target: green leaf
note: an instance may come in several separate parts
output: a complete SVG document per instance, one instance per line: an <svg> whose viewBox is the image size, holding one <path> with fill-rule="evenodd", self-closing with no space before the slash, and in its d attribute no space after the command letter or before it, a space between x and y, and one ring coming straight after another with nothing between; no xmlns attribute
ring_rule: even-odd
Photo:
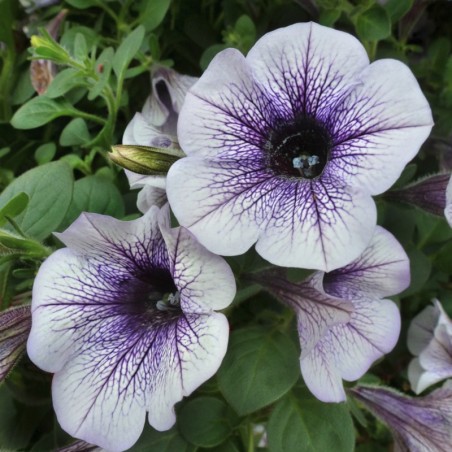
<svg viewBox="0 0 452 452"><path fill-rule="evenodd" d="M323 403L316 399L305 389L298 389L284 397L275 407L270 417L267 427L268 443L270 452L317 452L322 451L349 452L354 450L355 436L352 419L345 404Z"/></svg>
<svg viewBox="0 0 452 452"><path fill-rule="evenodd" d="M42 145L37 148L35 152L34 157L39 166L48 162L52 161L56 153L56 147L55 143L51 142Z"/></svg>
<svg viewBox="0 0 452 452"><path fill-rule="evenodd" d="M432 266L430 259L421 251L415 248L406 250L406 251L410 260L410 266L411 282L409 287L403 292L398 297L405 297L414 294L420 290L424 285L428 279L430 275Z"/></svg>
<svg viewBox="0 0 452 452"><path fill-rule="evenodd" d="M334 9L330 10L325 10L321 12L319 18L319 22L320 24L325 26L332 27L339 18L341 15L341 10L339 9Z"/></svg>
<svg viewBox="0 0 452 452"><path fill-rule="evenodd" d="M238 421L237 417L228 406L228 405L218 398L212 397L199 397L187 402L181 409L178 414L178 427L183 437L191 443L197 446L210 448L218 445L224 442L231 434Z"/></svg>
<svg viewBox="0 0 452 452"><path fill-rule="evenodd" d="M239 415L246 415L275 401L287 392L296 382L300 374L298 352L294 344L287 336L277 332L269 332L262 328L254 328L238 330L232 333L227 354L218 373L218 378L220 389L227 400Z"/></svg>
<svg viewBox="0 0 452 452"><path fill-rule="evenodd" d="M35 433L36 433L39 425L44 417L49 414L49 410L47 406L34 406L32 409L16 402L12 397L5 385L0 385L0 446L2 451L13 451L26 450L27 446Z"/></svg>
<svg viewBox="0 0 452 452"><path fill-rule="evenodd" d="M186 441L175 428L168 431L160 432L155 430L149 426L145 426L144 431L139 440L133 447L133 452L194 452L195 447L188 443Z"/></svg>
<svg viewBox="0 0 452 452"><path fill-rule="evenodd" d="M15 217L24 211L28 204L29 198L27 194L23 192L20 192L8 201L0 210L0 226L5 224L8 221L6 217L14 218Z"/></svg>
<svg viewBox="0 0 452 452"><path fill-rule="evenodd" d="M81 33L77 33L75 37L74 48L74 57L78 60L82 62L88 57L88 50L86 40L83 34Z"/></svg>
<svg viewBox="0 0 452 452"><path fill-rule="evenodd" d="M378 5L375 5L358 16L356 24L356 29L359 36L362 40L371 41L378 41L388 37L391 33L391 21L385 9Z"/></svg>
<svg viewBox="0 0 452 452"><path fill-rule="evenodd" d="M63 130L60 136L59 142L61 146L71 146L82 145L90 141L91 137L86 123L84 119L80 118L75 118L68 123Z"/></svg>
<svg viewBox="0 0 452 452"><path fill-rule="evenodd" d="M78 86L83 86L87 84L82 77L77 69L67 68L57 74L50 84L45 94L47 98L53 99L62 96L72 89Z"/></svg>
<svg viewBox="0 0 452 452"><path fill-rule="evenodd" d="M132 60L135 56L139 49L143 41L145 33L145 28L141 25L131 32L121 44L114 55L113 62L112 66L114 71L118 78L122 76Z"/></svg>
<svg viewBox="0 0 452 452"><path fill-rule="evenodd" d="M32 97L36 93L32 85L31 80L29 69L21 73L14 88L11 101L13 105L22 105Z"/></svg>
<svg viewBox="0 0 452 452"><path fill-rule="evenodd" d="M387 11L393 23L395 23L401 19L411 8L413 6L414 0L388 0L384 5L385 10Z"/></svg>
<svg viewBox="0 0 452 452"><path fill-rule="evenodd" d="M13 181L0 196L0 208L4 206L19 193L24 192L29 196L29 202L27 208L15 220L24 233L38 240L42 240L55 231L65 216L72 198L73 186L73 176L71 168L65 162L51 162L28 171Z"/></svg>
<svg viewBox="0 0 452 452"><path fill-rule="evenodd" d="M114 51L112 47L105 48L97 60L95 66L97 71L101 70L101 74L98 81L96 83L89 91L88 100L92 101L98 96L99 96L109 81L112 67L112 62L114 55Z"/></svg>
<svg viewBox="0 0 452 452"><path fill-rule="evenodd" d="M124 217L124 204L121 194L116 186L109 180L101 176L87 176L75 182L72 202L68 210L63 223L60 227L60 229L64 228L70 224L83 212L93 212L108 215L119 218Z"/></svg>
<svg viewBox="0 0 452 452"><path fill-rule="evenodd" d="M18 129L31 129L39 127L61 116L72 116L75 110L73 108L68 102L63 99L55 100L51 99L46 96L35 97L18 109L11 120L11 124Z"/></svg>
<svg viewBox="0 0 452 452"><path fill-rule="evenodd" d="M172 0L153 0L151 1L143 2L144 9L140 16L140 22L145 28L147 32L151 31L158 27L163 20L168 10Z"/></svg>

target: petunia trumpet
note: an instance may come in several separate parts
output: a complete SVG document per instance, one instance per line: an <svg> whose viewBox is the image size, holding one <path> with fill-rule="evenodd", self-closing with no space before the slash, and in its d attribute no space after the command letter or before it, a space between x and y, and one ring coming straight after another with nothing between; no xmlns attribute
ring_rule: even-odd
<svg viewBox="0 0 452 452"><path fill-rule="evenodd" d="M400 314L394 302L383 298L404 290L409 284L410 278L408 257L401 246L392 235L381 227L377 227L375 234L369 246L360 257L347 266L329 273L316 272L300 283L291 282L282 275L281 271L265 271L252 277L282 302L295 311L297 318L297 327L301 346L300 367L306 385L317 398L325 402L340 402L346 399L342 380L351 381L357 380L369 369L373 362L392 350L398 339L400 331Z"/></svg>
<svg viewBox="0 0 452 452"><path fill-rule="evenodd" d="M240 255L255 244L258 253L272 264L329 271L348 264L362 253L371 240L376 223L376 209L372 196L386 191L398 178L407 162L413 158L429 134L433 124L430 108L410 70L401 62L387 59L370 63L364 48L352 35L312 23L301 23L273 31L262 37L245 57L236 49L226 49L218 54L202 76L188 92L179 117L178 136L181 148L188 155L171 166L167 180L168 199L180 224L186 227L211 251L223 255Z"/></svg>
<svg viewBox="0 0 452 452"><path fill-rule="evenodd" d="M171 229L169 223L169 209L153 207L142 217L128 223L98 214L82 214L77 221L57 237L67 246L53 254L42 264L34 284L32 300L32 327L27 347L31 360L43 370L54 373L52 392L54 408L61 427L74 437L113 451L127 450L136 442L143 428L147 411L149 423L158 430L168 430L175 422L174 404L193 391L216 372L226 351L229 330L226 316L215 311L229 306L235 294L235 282L232 272L223 259L209 252L184 228Z"/></svg>

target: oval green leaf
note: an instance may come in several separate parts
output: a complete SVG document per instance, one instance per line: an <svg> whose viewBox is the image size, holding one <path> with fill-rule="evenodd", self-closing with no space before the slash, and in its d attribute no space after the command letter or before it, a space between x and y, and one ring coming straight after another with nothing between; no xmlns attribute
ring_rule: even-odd
<svg viewBox="0 0 452 452"><path fill-rule="evenodd" d="M227 400L239 415L246 415L277 400L287 392L295 383L300 375L298 351L295 345L288 336L278 332L269 332L262 328L241 329L232 333L227 354L218 373L218 378L220 389Z"/></svg>

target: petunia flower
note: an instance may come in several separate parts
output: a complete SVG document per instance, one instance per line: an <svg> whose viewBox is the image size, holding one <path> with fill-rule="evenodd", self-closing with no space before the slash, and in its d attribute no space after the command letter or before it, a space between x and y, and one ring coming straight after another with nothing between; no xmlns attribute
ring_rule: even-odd
<svg viewBox="0 0 452 452"><path fill-rule="evenodd" d="M317 398L325 402L340 402L346 399L342 380L351 381L356 380L362 376L376 360L393 349L398 339L400 328L400 314L394 302L383 298L397 293L405 289L409 284L409 261L402 247L391 234L378 225L374 236L369 246L360 257L347 266L329 273L316 272L301 283L291 282L279 272L262 272L253 278L281 301L295 311L297 318L297 327L301 346L300 367L306 385Z"/></svg>
<svg viewBox="0 0 452 452"><path fill-rule="evenodd" d="M371 196L382 193L394 183L408 161L413 158L432 128L431 111L413 75L405 64L394 60L381 60L370 64L363 46L351 35L312 23L302 23L273 31L261 38L245 57L235 49L227 49L217 55L200 79L188 92L179 117L178 130L179 143L187 156L174 164L168 173L167 192L171 206L181 225L186 226L210 251L224 255L241 255L255 243L259 254L272 263L282 266L309 268L329 271L347 264L360 255L371 240L376 222L376 208Z"/></svg>
<svg viewBox="0 0 452 452"><path fill-rule="evenodd" d="M180 74L169 68L162 66L155 66L151 73L152 94L147 99L141 113L136 113L124 132L122 143L128 145L137 145L175 149L179 148L177 137L177 121L187 90L196 82L197 78ZM142 188L138 195L137 205L140 211L144 213L153 205L163 206L167 201L165 192L166 182L165 176L154 176L142 175L126 170L131 188Z"/></svg>
<svg viewBox="0 0 452 452"><path fill-rule="evenodd" d="M416 356L411 362L408 368L408 377L413 390L417 395L430 386L448 378L452 378L452 322L442 307L438 300L434 300L434 304L427 307L413 319L408 330L407 342L410 352Z"/></svg>
<svg viewBox="0 0 452 452"><path fill-rule="evenodd" d="M96 214L82 214L77 221L57 237L68 247L55 252L41 266L34 284L32 302L32 327L27 346L30 359L43 370L54 373L52 393L54 407L59 423L72 436L112 451L126 450L135 443L142 432L147 411L149 423L158 430L168 430L175 422L174 404L193 391L216 372L226 351L228 339L228 323L224 315L214 311L229 306L236 292L233 273L223 259L205 250L185 228L171 229L169 225L169 208L161 210L154 206L142 218L127 222Z"/></svg>
<svg viewBox="0 0 452 452"><path fill-rule="evenodd" d="M364 406L389 427L395 440L395 452L449 452L452 448L452 387L447 385L445 387L438 389L424 397L411 398L401 394L389 388L366 386L358 386L349 390L352 395L364 404Z"/></svg>
<svg viewBox="0 0 452 452"><path fill-rule="evenodd" d="M437 174L423 178L407 186L400 189L389 191L385 196L386 198L414 205L426 211L439 216L444 216L452 227L452 177L450 171L449 173Z"/></svg>

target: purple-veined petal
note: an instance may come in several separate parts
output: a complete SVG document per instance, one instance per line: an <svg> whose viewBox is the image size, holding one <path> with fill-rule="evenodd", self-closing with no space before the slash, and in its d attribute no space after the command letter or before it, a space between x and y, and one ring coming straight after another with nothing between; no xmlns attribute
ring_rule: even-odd
<svg viewBox="0 0 452 452"><path fill-rule="evenodd" d="M396 344L400 331L400 314L395 304L391 300L362 299L353 300L353 311L348 322L332 326L328 331L318 342L311 352L300 360L302 374L306 384L312 393L320 400L327 402L342 402L346 397L341 380L352 381L357 380L369 369L373 362L392 350Z"/></svg>
<svg viewBox="0 0 452 452"><path fill-rule="evenodd" d="M274 295L283 303L293 309L297 316L298 331L302 350L301 355L301 360L311 352L318 342L334 325L346 323L350 318L353 311L352 303L326 294L322 287L322 274L318 272L306 280L300 283L293 283L288 280L278 271L264 271L254 275L253 279Z"/></svg>
<svg viewBox="0 0 452 452"><path fill-rule="evenodd" d="M368 66L369 62L366 51L357 39L350 34L327 28L311 22L293 25L268 33L257 42L247 55L247 61L252 68L254 77L262 86L264 91L271 93L272 101L277 101L281 109L290 117L300 113L323 120L327 119L334 108L355 85L355 77Z"/></svg>
<svg viewBox="0 0 452 452"><path fill-rule="evenodd" d="M271 125L270 118L276 118L279 113L270 105L266 96L255 83L250 68L242 54L234 49L226 49L215 57L202 77L187 93L184 104L179 116L177 133L181 147L187 155L192 155L216 158L223 157L227 160L238 163L249 160L252 162L258 160L261 152L259 146L263 145L267 128Z"/></svg>
<svg viewBox="0 0 452 452"><path fill-rule="evenodd" d="M26 343L31 326L31 311L30 306L24 306L14 307L0 312L0 381L3 381L19 359L25 349Z"/></svg>
<svg viewBox="0 0 452 452"><path fill-rule="evenodd" d="M389 388L382 387L360 386L350 389L350 393L365 405L371 412L388 426L393 434L395 442L395 450L399 452L449 452L452 446L452 388L445 386L423 397L410 398Z"/></svg>
<svg viewBox="0 0 452 452"><path fill-rule="evenodd" d="M371 239L376 216L375 204L366 193L317 181L283 183L277 178L263 171L258 162L248 167L236 167L225 162L208 161L197 158L183 158L171 166L168 176L171 182L167 185L168 200L181 225L189 228L203 245L213 252L223 255L243 254L257 240L256 249L264 258L277 265L308 268L334 269L349 262L360 255Z"/></svg>
<svg viewBox="0 0 452 452"><path fill-rule="evenodd" d="M226 352L229 330L226 316L213 312L216 307L224 307L232 301L235 293L235 283L230 270L221 258L213 255L195 243L188 231L179 228L171 231L168 206L161 210L153 206L142 218L129 222L123 222L97 214L83 215L59 237L69 247L57 251L42 264L34 285L32 306L33 322L28 344L29 357L42 369L55 373L52 388L54 407L60 424L71 435L113 451L126 449L132 446L141 434L147 411L150 424L159 431L169 429L175 423L174 404L190 393L216 372Z"/></svg>
<svg viewBox="0 0 452 452"><path fill-rule="evenodd" d="M415 78L406 65L394 60L380 60L373 63L361 72L357 78L357 86L352 92L332 114L328 120L334 139L333 147L329 164L335 172L342 175L350 184L366 187L372 195L381 193L389 188L400 175L406 164L414 157L429 134L433 125L431 111L427 101L423 95Z"/></svg>
<svg viewBox="0 0 452 452"><path fill-rule="evenodd" d="M181 225L187 227L209 250L226 255L242 254L257 240L256 250L265 258L276 265L332 270L343 266L359 256L370 241L376 222L376 211L370 197L387 189L397 178L405 165L415 154L432 127L431 111L414 77L403 63L386 59L369 65L365 50L356 39L346 34L314 24L299 24L272 32L259 40L246 59L237 50L227 49L216 56L200 79L188 92L179 117L178 132L181 146L187 156L169 170L167 183L168 199ZM200 174L195 183L189 179L192 174Z"/></svg>
<svg viewBox="0 0 452 452"><path fill-rule="evenodd" d="M61 425L70 434L113 451L125 450L133 445L141 434L145 420L145 412L149 409L149 422L158 430L167 430L176 422L173 407L184 395L188 395L217 370L226 351L228 328L226 318L220 314L213 313L208 315L189 314L161 324L155 323L143 329L142 320L126 318L111 325L103 323L99 324L99 338L91 342L85 342L83 351L71 359L62 370L55 375L52 388L55 412Z"/></svg>
<svg viewBox="0 0 452 452"><path fill-rule="evenodd" d="M360 191L319 180L280 185L267 197L273 202L271 214L261 231L256 247L259 254L273 264L284 266L318 269L329 271L345 265L360 255L371 240L376 219L376 210L374 202L365 191Z"/></svg>
<svg viewBox="0 0 452 452"><path fill-rule="evenodd" d="M346 266L325 274L324 281L325 290L332 295L346 297L351 294L365 294L369 296L383 297L397 294L410 285L410 273L409 260L403 248L391 233L377 225L371 243L358 258Z"/></svg>
<svg viewBox="0 0 452 452"><path fill-rule="evenodd" d="M210 252L202 246L188 230L182 227L170 229L167 224L161 223L161 230L167 246L170 262L170 267L175 284L179 291L182 310L193 313L205 313L224 308L230 305L235 295L236 287L234 275L224 259Z"/></svg>

